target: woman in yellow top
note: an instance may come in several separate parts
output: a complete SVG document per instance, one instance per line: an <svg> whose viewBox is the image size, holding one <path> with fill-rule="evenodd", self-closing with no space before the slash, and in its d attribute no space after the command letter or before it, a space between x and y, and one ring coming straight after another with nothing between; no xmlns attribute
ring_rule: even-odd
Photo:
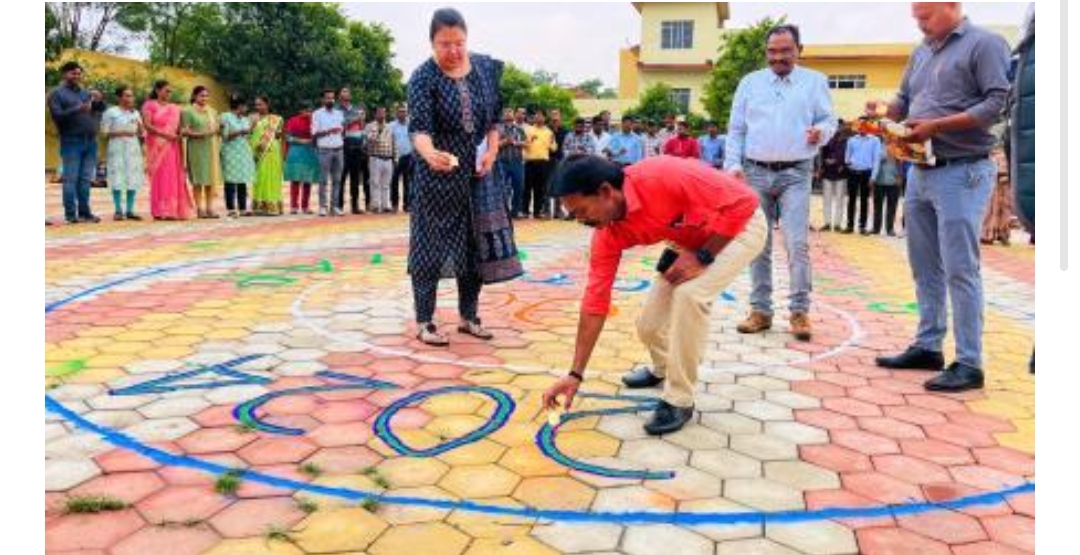
<svg viewBox="0 0 1080 555"><path fill-rule="evenodd" d="M215 218L220 217L212 210L215 188L222 187L220 120L216 111L208 104L209 92L206 87L199 85L194 88L191 97L192 104L184 110L181 116L182 135L186 138L186 156L189 181L193 187L198 218Z"/></svg>

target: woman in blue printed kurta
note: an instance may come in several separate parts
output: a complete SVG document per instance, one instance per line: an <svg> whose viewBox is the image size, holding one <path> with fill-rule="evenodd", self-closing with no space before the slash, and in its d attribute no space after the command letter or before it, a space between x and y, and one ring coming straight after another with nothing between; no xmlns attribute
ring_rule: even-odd
<svg viewBox="0 0 1080 555"><path fill-rule="evenodd" d="M409 127L420 162L416 164L410 227L411 236L408 269L412 279L419 339L429 344L446 345L448 338L439 333L433 322L438 280L451 277L458 279L460 331L483 339L492 338L477 316L478 300L482 283L511 279L521 273L508 221L493 232L490 222L501 221L507 214L476 213L476 196L481 189L478 180L491 172L498 149L491 149L477 161L477 146L486 138L489 144L498 144L497 124L501 106L499 87L503 63L487 56L467 53L465 22L454 9L437 10L432 20L430 36L434 55L414 72L408 84L408 102L412 116Z"/></svg>

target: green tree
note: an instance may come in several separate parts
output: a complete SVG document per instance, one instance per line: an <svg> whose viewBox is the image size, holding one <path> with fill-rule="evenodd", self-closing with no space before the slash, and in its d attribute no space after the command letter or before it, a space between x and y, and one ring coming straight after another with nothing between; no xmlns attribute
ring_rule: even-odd
<svg viewBox="0 0 1080 555"><path fill-rule="evenodd" d="M47 51L49 47L48 34L53 33L53 48L76 48L94 51L123 50L125 42L122 35L128 31L127 25L131 16L142 9L141 4L122 2L48 2L46 8Z"/></svg>
<svg viewBox="0 0 1080 555"><path fill-rule="evenodd" d="M378 23L366 24L362 22L351 22L348 27L348 39L350 48L359 53L361 70L358 76L348 83L359 96L357 100L373 108L378 106L391 107L405 100L405 91L402 82L402 72L392 65L394 39L389 30Z"/></svg>
<svg viewBox="0 0 1080 555"><path fill-rule="evenodd" d="M672 88L664 83L657 83L647 88L640 96L638 104L627 110L626 114L634 117L651 119L660 122L666 115L682 113L682 107L672 98Z"/></svg>
<svg viewBox="0 0 1080 555"><path fill-rule="evenodd" d="M592 98L598 98L602 87L603 87L603 82L597 78L591 78L576 85L577 90L578 90Z"/></svg>
<svg viewBox="0 0 1080 555"><path fill-rule="evenodd" d="M703 90L703 103L710 116L723 126L727 126L734 94L739 82L746 74L765 67L767 62L765 53L766 35L769 29L784 22L785 18L777 20L766 18L749 27L729 32L723 40L719 50L719 57Z"/></svg>
<svg viewBox="0 0 1080 555"><path fill-rule="evenodd" d="M312 3L227 3L222 6L224 30L208 37L206 69L217 78L245 95L265 94L269 97L276 112L286 114L297 111L302 101L316 99L323 88L335 88L351 83L364 72L364 61L360 52L350 46L350 39L345 18L336 4ZM400 81L397 74L383 77L388 81Z"/></svg>
<svg viewBox="0 0 1080 555"><path fill-rule="evenodd" d="M598 93L597 98L602 99L613 99L618 98L617 92L611 87L608 87L603 89Z"/></svg>
<svg viewBox="0 0 1080 555"><path fill-rule="evenodd" d="M500 90L504 107L510 108L527 107L534 103L533 89L535 85L531 75L510 63L506 63L504 69L500 84Z"/></svg>
<svg viewBox="0 0 1080 555"><path fill-rule="evenodd" d="M180 67L197 70L205 70L211 54L209 47L212 37L225 33L221 4L215 3L184 3L163 2L136 4L126 18L127 28L148 35L150 60L154 65Z"/></svg>
<svg viewBox="0 0 1080 555"><path fill-rule="evenodd" d="M532 81L538 85L548 84L553 85L558 84L558 74L544 70L537 70L532 73Z"/></svg>
<svg viewBox="0 0 1080 555"><path fill-rule="evenodd" d="M573 104L573 95L569 90L558 87L552 84L542 84L533 89L533 101L529 109L542 109L546 113L553 109L560 109L564 123L571 121L579 114Z"/></svg>

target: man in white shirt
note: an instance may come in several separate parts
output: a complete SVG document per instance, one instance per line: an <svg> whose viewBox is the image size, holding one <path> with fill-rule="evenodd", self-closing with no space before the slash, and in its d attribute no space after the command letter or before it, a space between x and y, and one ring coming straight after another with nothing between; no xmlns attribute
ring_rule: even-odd
<svg viewBox="0 0 1080 555"><path fill-rule="evenodd" d="M319 212L320 216L327 216L330 207L334 216L342 216L343 212L339 207L342 203L342 187L341 178L344 160L344 113L335 107L335 90L326 88L322 95L322 107L312 114L312 132L321 167L321 180L318 188ZM327 197L327 185L331 188L332 199Z"/></svg>

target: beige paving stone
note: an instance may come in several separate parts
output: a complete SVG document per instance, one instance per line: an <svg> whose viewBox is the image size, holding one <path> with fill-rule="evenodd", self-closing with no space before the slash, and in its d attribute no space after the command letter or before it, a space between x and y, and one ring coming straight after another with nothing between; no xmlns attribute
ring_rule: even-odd
<svg viewBox="0 0 1080 555"><path fill-rule="evenodd" d="M714 553L714 547L713 542L689 529L665 524L660 525L641 525L628 527L624 535L622 546L622 550L629 555L669 555L676 553L683 555L710 555Z"/></svg>
<svg viewBox="0 0 1080 555"><path fill-rule="evenodd" d="M765 538L758 538L733 541L720 543L717 547L717 555L801 555L800 553L782 545Z"/></svg>
<svg viewBox="0 0 1080 555"><path fill-rule="evenodd" d="M716 542L747 538L761 537L763 533L763 526L759 520L754 522L713 524L709 525L695 525L690 528L694 531ZM713 498L680 502L678 510L682 513L753 513L757 511L724 498Z"/></svg>
<svg viewBox="0 0 1080 555"><path fill-rule="evenodd" d="M469 537L445 523L439 522L432 522L391 527L367 550L373 555L392 555L430 553L437 553L449 555L454 555L464 552L470 541Z"/></svg>
<svg viewBox="0 0 1080 555"><path fill-rule="evenodd" d="M693 452L690 459L691 466L723 479L732 478L750 478L762 476L762 463L755 459L728 449L699 450Z"/></svg>
<svg viewBox="0 0 1080 555"><path fill-rule="evenodd" d="M853 532L846 527L831 521L775 524L766 524L766 536L770 539L803 553L810 555L853 555L859 552Z"/></svg>
<svg viewBox="0 0 1080 555"><path fill-rule="evenodd" d="M762 461L785 460L797 459L798 455L796 444L777 438L764 435L737 435L731 437L730 445L733 450Z"/></svg>
<svg viewBox="0 0 1080 555"><path fill-rule="evenodd" d="M835 472L801 461L776 461L764 463L764 472L765 478L788 485L794 488L806 491L807 490L834 489L840 487L840 479Z"/></svg>
<svg viewBox="0 0 1080 555"><path fill-rule="evenodd" d="M774 481L758 478L738 478L724 481L723 496L738 503L761 510L784 510L803 509L805 505L802 492L789 486Z"/></svg>
<svg viewBox="0 0 1080 555"><path fill-rule="evenodd" d="M535 527L530 534L560 552L571 554L609 550L616 550L624 528L614 524L580 523L554 523Z"/></svg>

